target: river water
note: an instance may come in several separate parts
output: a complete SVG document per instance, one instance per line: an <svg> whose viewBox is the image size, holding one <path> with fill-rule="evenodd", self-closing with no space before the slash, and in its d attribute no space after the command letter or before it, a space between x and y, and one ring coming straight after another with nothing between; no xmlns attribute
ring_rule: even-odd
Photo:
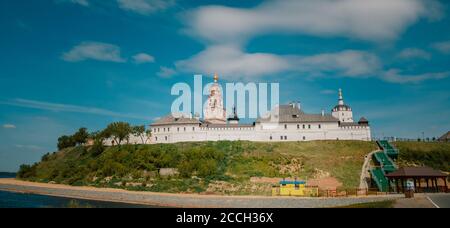
<svg viewBox="0 0 450 228"><path fill-rule="evenodd" d="M142 208L151 207L151 206L120 203L77 199L61 197L57 197L41 195L31 194L17 193L5 191L0 191L0 208L65 208L69 207L92 208ZM12 173L0 173L0 178L14 178L16 174Z"/></svg>

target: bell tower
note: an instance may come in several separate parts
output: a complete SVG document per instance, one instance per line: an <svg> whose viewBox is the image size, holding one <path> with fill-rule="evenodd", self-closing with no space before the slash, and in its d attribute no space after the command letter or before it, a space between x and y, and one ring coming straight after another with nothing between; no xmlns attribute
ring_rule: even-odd
<svg viewBox="0 0 450 228"><path fill-rule="evenodd" d="M332 116L338 119L339 119L340 122L349 123L355 122L353 120L353 115L351 107L345 104L343 99L342 90L343 89L339 89L338 99L338 103L332 110Z"/></svg>
<svg viewBox="0 0 450 228"><path fill-rule="evenodd" d="M209 91L209 95L207 101L207 105L205 108L204 113L205 119L204 117L205 122L216 124L226 124L226 112L224 108L223 103L222 92L218 83L219 78L217 74L214 74L214 82L212 86L210 87Z"/></svg>

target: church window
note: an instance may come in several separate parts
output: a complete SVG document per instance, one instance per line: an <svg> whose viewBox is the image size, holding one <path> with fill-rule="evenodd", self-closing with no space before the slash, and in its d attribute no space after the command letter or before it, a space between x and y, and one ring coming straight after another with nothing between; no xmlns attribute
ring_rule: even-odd
<svg viewBox="0 0 450 228"><path fill-rule="evenodd" d="M306 140L306 138L307 137L303 136L303 140Z"/></svg>
<svg viewBox="0 0 450 228"><path fill-rule="evenodd" d="M195 131L195 127L192 127L192 131Z"/></svg>
<svg viewBox="0 0 450 228"><path fill-rule="evenodd" d="M305 129L305 125L303 124L302 128Z"/></svg>
<svg viewBox="0 0 450 228"><path fill-rule="evenodd" d="M318 128L321 129L321 124L320 125L319 123Z"/></svg>
<svg viewBox="0 0 450 228"><path fill-rule="evenodd" d="M284 136L284 140L287 140L287 136Z"/></svg>
<svg viewBox="0 0 450 228"><path fill-rule="evenodd" d="M280 140L283 140L283 136L280 136Z"/></svg>
<svg viewBox="0 0 450 228"><path fill-rule="evenodd" d="M186 127L184 127L184 131L186 131Z"/></svg>
<svg viewBox="0 0 450 228"><path fill-rule="evenodd" d="M308 125L308 129L311 129L311 125Z"/></svg>
<svg viewBox="0 0 450 228"><path fill-rule="evenodd" d="M298 125L297 123L297 129L301 128L300 127L299 123Z"/></svg>
<svg viewBox="0 0 450 228"><path fill-rule="evenodd" d="M284 127L284 129L287 129L287 124L285 124Z"/></svg>
<svg viewBox="0 0 450 228"><path fill-rule="evenodd" d="M167 137L166 135L165 138L166 142L168 138Z"/></svg>
<svg viewBox="0 0 450 228"><path fill-rule="evenodd" d="M179 132L179 127L177 127L177 132Z"/></svg>
<svg viewBox="0 0 450 228"><path fill-rule="evenodd" d="M158 137L155 137L155 141L159 140L158 139Z"/></svg>
<svg viewBox="0 0 450 228"><path fill-rule="evenodd" d="M272 140L272 136L271 135L269 139Z"/></svg>

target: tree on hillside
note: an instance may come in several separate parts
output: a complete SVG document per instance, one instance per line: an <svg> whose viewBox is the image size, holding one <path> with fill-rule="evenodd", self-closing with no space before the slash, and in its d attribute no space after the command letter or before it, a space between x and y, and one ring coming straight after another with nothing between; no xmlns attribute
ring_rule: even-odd
<svg viewBox="0 0 450 228"><path fill-rule="evenodd" d="M124 140L128 140L130 134L132 129L130 125L128 123L124 122L116 122L109 124L105 130L103 132L104 135L107 136L112 137L115 142L117 145L121 145L122 141Z"/></svg>
<svg viewBox="0 0 450 228"><path fill-rule="evenodd" d="M142 144L145 144L145 138L144 140L145 134L145 126L143 125L139 126L136 126L132 127L132 134L137 137L141 137L140 138L142 142Z"/></svg>
<svg viewBox="0 0 450 228"><path fill-rule="evenodd" d="M105 147L104 144L105 136L104 131L96 131L89 134L88 139L92 140L92 144L90 150L90 152L95 156L97 156L104 152Z"/></svg>
<svg viewBox="0 0 450 228"><path fill-rule="evenodd" d="M89 132L88 134L87 128L81 128L72 136L74 141L77 145L81 145L85 144L89 136Z"/></svg>
<svg viewBox="0 0 450 228"><path fill-rule="evenodd" d="M72 136L62 135L64 136L59 137L58 140L58 145L57 143L58 150L61 150L66 148L75 146L76 144L76 143Z"/></svg>

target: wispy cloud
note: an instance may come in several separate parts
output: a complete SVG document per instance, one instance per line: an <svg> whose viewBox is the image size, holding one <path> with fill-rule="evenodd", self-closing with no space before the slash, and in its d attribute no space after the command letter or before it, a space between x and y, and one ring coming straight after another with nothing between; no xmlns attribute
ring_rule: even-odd
<svg viewBox="0 0 450 228"><path fill-rule="evenodd" d="M89 6L89 4L88 0L70 0L71 2L84 6Z"/></svg>
<svg viewBox="0 0 450 228"><path fill-rule="evenodd" d="M12 100L4 101L0 101L0 104L13 106L20 107L36 109L53 111L57 112L61 112L80 113L98 115L114 117L127 118L145 120L149 120L152 118L131 114L125 113L121 113L109 110L92 107L88 107L68 104L54 103L42 101L31 100L25 99L17 98Z"/></svg>
<svg viewBox="0 0 450 228"><path fill-rule="evenodd" d="M69 62L77 62L87 60L89 59L101 61L120 62L125 62L126 60L121 57L121 52L119 47L115 45L106 43L99 42L85 41L74 47L69 51L62 55L62 59Z"/></svg>
<svg viewBox="0 0 450 228"><path fill-rule="evenodd" d="M437 50L445 54L450 54L450 41L445 41L441 42L437 42L432 44L432 47Z"/></svg>
<svg viewBox="0 0 450 228"><path fill-rule="evenodd" d="M160 71L156 74L160 77L164 78L168 78L173 76L177 74L177 71L171 68L166 67L162 66L160 67Z"/></svg>
<svg viewBox="0 0 450 228"><path fill-rule="evenodd" d="M11 124L5 124L4 123L3 128L8 129L14 129L17 127L15 125Z"/></svg>
<svg viewBox="0 0 450 228"><path fill-rule="evenodd" d="M403 49L398 55L399 58L404 59L425 59L427 60L431 59L431 54L424 50L416 48L405 48L407 49Z"/></svg>
<svg viewBox="0 0 450 228"><path fill-rule="evenodd" d="M148 54L144 53L140 53L138 54L137 54L132 57L134 61L136 64L151 63L155 62L155 58L152 56Z"/></svg>
<svg viewBox="0 0 450 228"><path fill-rule="evenodd" d="M403 74L402 74L400 69L390 69L382 74L381 77L383 80L394 83L401 83L399 84L408 83L419 83L426 80L435 80L442 79L446 78L450 76L450 72L427 73L415 75Z"/></svg>
<svg viewBox="0 0 450 228"><path fill-rule="evenodd" d="M118 4L121 9L125 10L144 15L149 15L158 11L162 11L175 5L175 0L117 0Z"/></svg>
<svg viewBox="0 0 450 228"><path fill-rule="evenodd" d="M381 67L378 59L375 55L363 51L349 50L333 53L326 53L309 56L291 55L281 55L266 53L245 53L238 47L231 45L218 45L211 46L202 52L188 59L175 62L176 71L202 73L206 75L211 75L216 72L222 75L228 79L242 79L252 77L260 77L278 73L287 72L308 73L309 76L325 76L331 73L342 76L353 77L365 77L373 75Z"/></svg>
<svg viewBox="0 0 450 228"><path fill-rule="evenodd" d="M336 91L335 90L325 89L326 90L321 90L320 93L323 94L327 95L332 94L336 94Z"/></svg>
<svg viewBox="0 0 450 228"><path fill-rule="evenodd" d="M72 3L83 6L88 7L90 4L88 0L53 0L57 3Z"/></svg>

